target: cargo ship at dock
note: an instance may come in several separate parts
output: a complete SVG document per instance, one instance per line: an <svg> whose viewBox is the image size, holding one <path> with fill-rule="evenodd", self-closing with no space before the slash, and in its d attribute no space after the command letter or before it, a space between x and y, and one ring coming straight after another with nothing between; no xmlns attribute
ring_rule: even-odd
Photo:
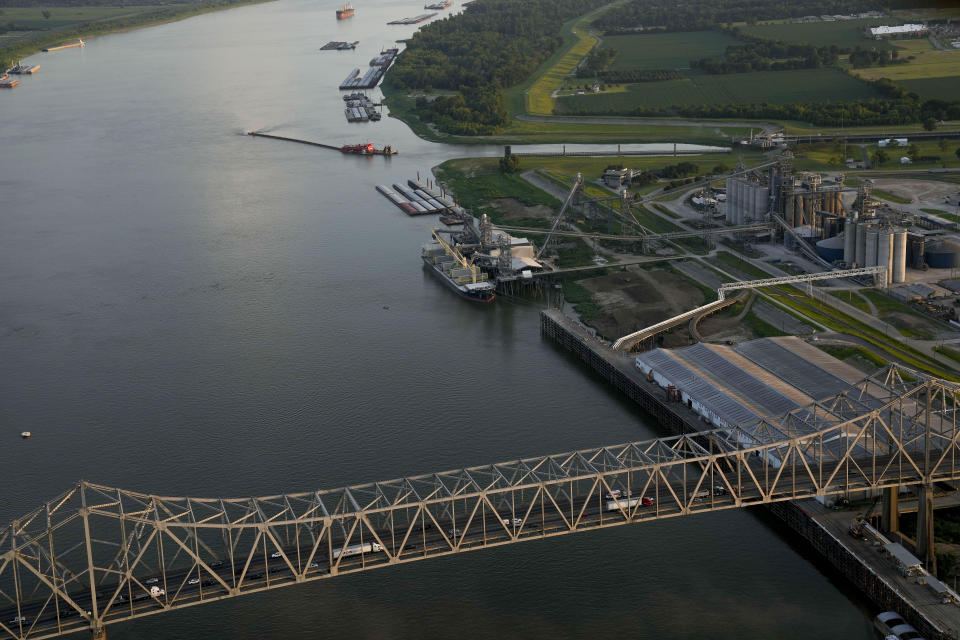
<svg viewBox="0 0 960 640"><path fill-rule="evenodd" d="M487 275L471 262L467 261L457 250L446 242L434 231L435 241L422 246L421 255L426 268L437 277L449 288L463 298L473 302L490 303L495 300L495 285L489 280Z"/></svg>
<svg viewBox="0 0 960 640"><path fill-rule="evenodd" d="M338 20L347 19L353 17L355 12L352 4L348 3L340 7L336 10L336 16Z"/></svg>
<svg viewBox="0 0 960 640"><path fill-rule="evenodd" d="M7 70L7 73L19 75L31 75L39 71L40 65L25 65L21 60L16 65Z"/></svg>

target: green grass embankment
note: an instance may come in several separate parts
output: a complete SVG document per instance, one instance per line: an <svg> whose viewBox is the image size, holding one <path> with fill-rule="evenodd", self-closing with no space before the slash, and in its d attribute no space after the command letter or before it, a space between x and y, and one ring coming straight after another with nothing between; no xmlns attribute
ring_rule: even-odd
<svg viewBox="0 0 960 640"><path fill-rule="evenodd" d="M109 7L87 6L50 6L22 8L2 7L1 22L34 28L16 37L0 38L0 66L8 66L18 59L38 53L44 48L107 34L182 20L197 15L272 0L202 0L201 2L186 4ZM43 9L51 14L49 19L41 18Z"/></svg>

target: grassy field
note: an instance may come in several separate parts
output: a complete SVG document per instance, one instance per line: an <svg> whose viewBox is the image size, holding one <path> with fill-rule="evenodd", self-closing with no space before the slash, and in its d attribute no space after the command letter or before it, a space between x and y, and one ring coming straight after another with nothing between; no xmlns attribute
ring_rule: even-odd
<svg viewBox="0 0 960 640"><path fill-rule="evenodd" d="M580 109L602 112L607 110L622 111L639 106L661 108L678 105L754 103L786 104L811 101L810 87L816 87L816 100L821 101L850 101L877 97L872 87L835 69L825 68L775 72L761 72L719 75L697 75L686 79L630 85L628 92L563 97L558 100L558 111L575 112Z"/></svg>
<svg viewBox="0 0 960 640"><path fill-rule="evenodd" d="M935 77L918 79L902 80L896 82L908 90L916 93L925 99L938 99L946 101L960 101L960 73L951 77Z"/></svg>
<svg viewBox="0 0 960 640"><path fill-rule="evenodd" d="M563 27L561 33L564 38L564 44L534 72L528 80L505 91L505 100L508 110L513 114L524 112L539 115L548 115L553 112L554 100L551 95L554 90L558 89L579 63L597 43L597 38L589 32L589 26L595 18L618 4L614 3L595 10L585 15L567 22Z"/></svg>
<svg viewBox="0 0 960 640"><path fill-rule="evenodd" d="M809 23L775 22L752 25L740 25L741 30L747 34L767 39L798 43L807 43L818 47L833 45L852 48L859 45L864 48L880 47L889 48L889 41L874 41L864 36L864 29L872 26L901 24L900 20L888 18L829 22L818 21Z"/></svg>
<svg viewBox="0 0 960 640"><path fill-rule="evenodd" d="M888 78L927 99L960 100L960 50L938 50L926 39L904 40L894 42L901 58L914 57L908 64L851 70L864 79Z"/></svg>
<svg viewBox="0 0 960 640"><path fill-rule="evenodd" d="M81 7L57 7L45 8L51 14L49 19L42 16L43 7L12 7L0 8L0 24L12 23L21 29L47 31L56 30L82 22L93 22L134 15L159 8L158 6L134 6L130 7L118 6L99 7L95 6L85 6ZM0 42L16 36L1 35Z"/></svg>
<svg viewBox="0 0 960 640"><path fill-rule="evenodd" d="M736 38L721 32L706 31L698 32L622 35L604 37L602 45L616 49L618 53L609 69L613 71L647 70L658 69L690 69L690 60L722 55L728 45L740 43Z"/></svg>
<svg viewBox="0 0 960 640"><path fill-rule="evenodd" d="M605 169L612 164L621 164L634 169L657 169L682 161L697 165L699 174L708 172L719 163L733 164L729 154L706 154L701 156L686 156L682 158L662 157L574 157L560 158L526 157L520 159L521 170L542 169L572 179L579 171L588 183L599 179ZM761 152L754 150L745 150L736 157L742 156L746 167L761 163L764 157ZM492 166L496 164L497 159L483 159ZM605 196L616 195L608 191Z"/></svg>

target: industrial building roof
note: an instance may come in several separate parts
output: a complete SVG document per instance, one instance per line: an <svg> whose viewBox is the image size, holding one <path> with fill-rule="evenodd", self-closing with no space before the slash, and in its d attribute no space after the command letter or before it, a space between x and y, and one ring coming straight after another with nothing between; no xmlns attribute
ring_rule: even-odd
<svg viewBox="0 0 960 640"><path fill-rule="evenodd" d="M820 418L814 417L805 407L845 391L864 377L861 372L795 337L761 339L742 343L734 348L703 343L675 350L656 349L638 356L636 362L644 364L729 425L736 425L753 436L762 419L773 419L792 412L791 430L802 432L817 430L828 408L819 406ZM869 396L852 397L847 400L853 404L871 407L877 400ZM773 426L768 422L763 428L769 430Z"/></svg>
<svg viewBox="0 0 960 640"><path fill-rule="evenodd" d="M912 33L926 30L925 26L921 24L903 24L905 25L891 26L880 26L870 28L870 33L875 36L884 35L902 34L907 33Z"/></svg>

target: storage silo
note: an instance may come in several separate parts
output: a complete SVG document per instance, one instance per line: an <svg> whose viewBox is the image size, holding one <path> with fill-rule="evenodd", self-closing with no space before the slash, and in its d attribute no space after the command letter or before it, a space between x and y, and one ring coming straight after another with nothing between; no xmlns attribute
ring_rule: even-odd
<svg viewBox="0 0 960 640"><path fill-rule="evenodd" d="M835 236L820 241L816 243L815 248L818 255L826 261L832 263L844 259L845 246L844 239L840 236Z"/></svg>
<svg viewBox="0 0 960 640"><path fill-rule="evenodd" d="M855 261L856 236L856 221L849 217L845 219L844 244L844 252L843 261L849 265Z"/></svg>
<svg viewBox="0 0 960 640"><path fill-rule="evenodd" d="M880 231L878 238L877 253L877 265L885 267L887 270L882 283L885 287L891 282L892 274L893 241L893 232L889 229Z"/></svg>
<svg viewBox="0 0 960 640"><path fill-rule="evenodd" d="M892 260L893 267L892 280L895 284L905 282L905 275L907 252L907 234L905 230L901 229L897 229L894 233L894 248Z"/></svg>
<svg viewBox="0 0 960 640"><path fill-rule="evenodd" d="M954 268L960 265L960 243L950 240L940 240L927 243L923 254L926 262L930 268Z"/></svg>
<svg viewBox="0 0 960 640"><path fill-rule="evenodd" d="M879 233L876 228L866 230L865 239L865 266L877 266L877 245Z"/></svg>
<svg viewBox="0 0 960 640"><path fill-rule="evenodd" d="M855 260L858 267L866 266L865 262L866 244L866 235L868 227L867 224L861 221L857 223L857 227L855 251Z"/></svg>

